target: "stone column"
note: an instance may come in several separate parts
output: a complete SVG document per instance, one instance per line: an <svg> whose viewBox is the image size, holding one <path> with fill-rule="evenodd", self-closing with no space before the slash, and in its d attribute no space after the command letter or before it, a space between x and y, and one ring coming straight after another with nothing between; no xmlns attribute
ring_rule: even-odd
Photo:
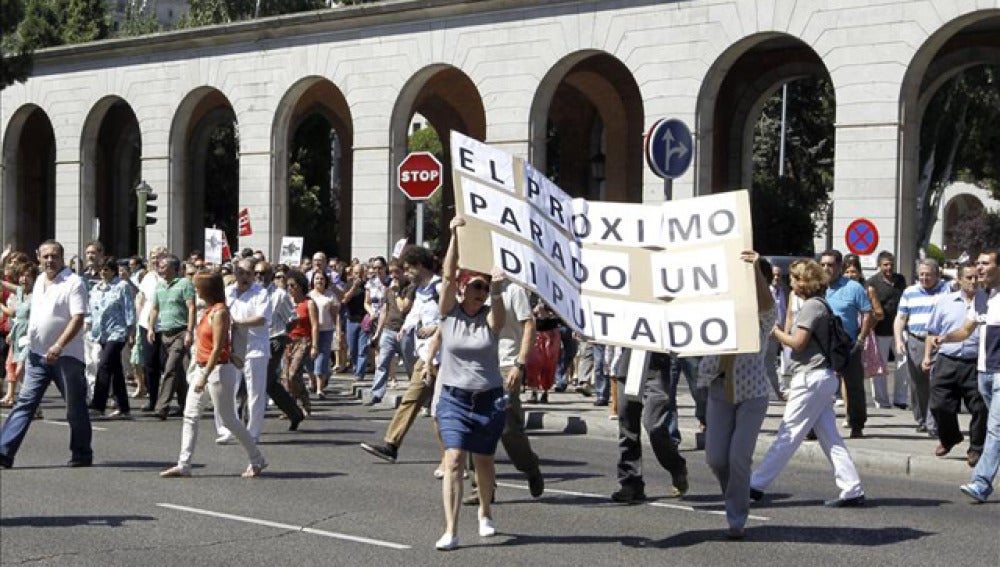
<svg viewBox="0 0 1000 567"><path fill-rule="evenodd" d="M392 198L390 213L390 191L396 191L395 187L389 187L393 182L391 172L389 146L360 147L356 146L353 151L353 194L350 214L352 224L350 250L345 256L350 257L357 257L363 260L373 256L382 255L387 256L395 239L401 238L405 216L405 203ZM390 227L390 214L394 222Z"/></svg>
<svg viewBox="0 0 1000 567"><path fill-rule="evenodd" d="M60 161L56 160L55 213L55 235L44 235L45 239L52 236L63 245L67 264L74 255L81 255L82 251L81 230L82 220L80 216L81 207L80 194L80 162L76 160Z"/></svg>
<svg viewBox="0 0 1000 567"><path fill-rule="evenodd" d="M241 151L239 155L240 178L239 183L239 210L248 209L252 231L250 236L239 237L238 243L232 243L234 255L240 250L246 247L263 250L268 258L275 257L277 250L268 252L271 239L272 214L271 207L271 152L266 150Z"/></svg>

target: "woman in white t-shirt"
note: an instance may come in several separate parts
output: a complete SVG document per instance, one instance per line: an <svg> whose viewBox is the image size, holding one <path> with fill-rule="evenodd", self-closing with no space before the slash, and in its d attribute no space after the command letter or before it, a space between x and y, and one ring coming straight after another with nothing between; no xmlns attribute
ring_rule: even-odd
<svg viewBox="0 0 1000 567"><path fill-rule="evenodd" d="M335 294L327 292L330 282L328 277L324 270L315 270L312 276L312 289L308 295L316 304L319 317L318 353L313 362L311 377L312 387L319 399L325 399L325 391L331 372L331 356L332 344L335 333L339 332L340 322L340 303Z"/></svg>

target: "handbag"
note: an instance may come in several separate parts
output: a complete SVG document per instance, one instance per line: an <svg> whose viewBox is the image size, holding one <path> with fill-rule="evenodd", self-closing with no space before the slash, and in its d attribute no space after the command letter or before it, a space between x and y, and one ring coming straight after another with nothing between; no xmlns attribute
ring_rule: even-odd
<svg viewBox="0 0 1000 567"><path fill-rule="evenodd" d="M870 378L877 375L885 375L887 370L878 346L878 343L873 334L869 334L865 340L862 358L865 378Z"/></svg>

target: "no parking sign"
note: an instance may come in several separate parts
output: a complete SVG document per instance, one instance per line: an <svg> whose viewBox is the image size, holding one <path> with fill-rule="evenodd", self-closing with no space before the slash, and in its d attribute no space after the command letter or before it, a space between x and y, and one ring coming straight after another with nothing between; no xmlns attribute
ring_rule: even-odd
<svg viewBox="0 0 1000 567"><path fill-rule="evenodd" d="M849 250L853 253L860 256L868 255L874 252L878 245L879 239L878 230L873 222L865 218L857 218L849 224L845 233L845 241Z"/></svg>

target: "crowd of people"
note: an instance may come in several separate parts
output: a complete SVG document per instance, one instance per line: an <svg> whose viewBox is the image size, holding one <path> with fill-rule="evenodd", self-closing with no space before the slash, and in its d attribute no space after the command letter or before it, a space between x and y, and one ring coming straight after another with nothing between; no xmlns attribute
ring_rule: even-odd
<svg viewBox="0 0 1000 567"><path fill-rule="evenodd" d="M490 274L461 270L457 244L464 222L460 216L451 222L451 240L443 260L424 247L406 246L397 258L343 261L318 252L295 266L268 263L262 252L248 249L221 265L208 264L197 251L183 259L162 247L154 248L147 259L107 257L100 242L88 242L83 257L65 262L62 244L49 239L33 254L4 249L0 334L6 390L0 404L11 409L0 434L0 468L10 468L49 383L54 381L66 403L72 467L92 465L91 419L132 419L134 403L159 420L181 417L181 442L177 464L159 473L164 478L190 476L206 391L211 399L218 444L238 442L248 454L244 477L260 476L269 463L258 448L269 398L293 431L312 414L312 401L325 398L332 373L349 374L359 381L371 376L367 405L378 404L394 386L399 364L410 381L381 442L361 443L363 451L394 464L405 437L421 411L432 415L441 454L434 476L441 479L445 530L435 547L444 551L457 547L460 504L477 505L480 537L496 535L494 454L501 443L536 498L544 494L544 477L525 431L521 395L528 392L528 403L547 404L550 392L574 389L619 422L616 502L631 504L645 500L640 435L644 426L657 461L672 474L672 497L682 498L689 490L687 462L681 454L676 394L681 375L688 380L708 464L724 493L729 538L742 539L751 502L760 500L805 438L817 438L832 467L839 494L826 505L852 508L866 504L862 483L836 420L835 405L843 405L850 439L864 437L869 395L875 407L911 411L916 429L939 440L934 455L944 456L965 440L956 416L963 402L971 415L966 456L974 478L960 489L980 503L990 497L1000 456L1000 272L996 250L985 252L946 283L935 260L920 260L915 284L907 286L888 251L877 255L877 272L865 280L859 259L832 251L791 263L787 275L752 250L740 255L757 269L760 349L757 353L684 358L596 343L573 333L551 309L496 270ZM771 398L785 402L781 426L762 460L753 468L753 452ZM624 395L630 356L646 356L641 394L633 398ZM834 339L845 333L852 345L844 361L836 360ZM471 476L473 490L465 492L463 479Z"/></svg>

